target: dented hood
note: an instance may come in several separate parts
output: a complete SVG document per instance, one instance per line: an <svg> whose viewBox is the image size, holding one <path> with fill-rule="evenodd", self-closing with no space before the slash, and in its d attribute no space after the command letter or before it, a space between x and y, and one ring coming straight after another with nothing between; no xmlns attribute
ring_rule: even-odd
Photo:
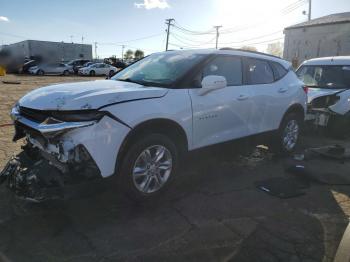
<svg viewBox="0 0 350 262"><path fill-rule="evenodd" d="M346 89L334 89L316 88L309 88L308 91L308 103L309 103L316 98L320 97L325 96L336 94L345 90Z"/></svg>
<svg viewBox="0 0 350 262"><path fill-rule="evenodd" d="M97 80L95 81L68 83L59 84L43 87L30 92L19 100L19 105L25 107L41 110L69 110L92 109L97 109L103 106L115 103L150 98L156 98L164 96L167 92L167 89L155 87L147 87L134 83L111 80Z"/></svg>

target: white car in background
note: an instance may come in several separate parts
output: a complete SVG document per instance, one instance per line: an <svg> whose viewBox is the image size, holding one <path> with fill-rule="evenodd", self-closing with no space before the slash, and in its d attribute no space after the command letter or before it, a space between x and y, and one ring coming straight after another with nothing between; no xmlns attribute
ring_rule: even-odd
<svg viewBox="0 0 350 262"><path fill-rule="evenodd" d="M48 63L46 64L41 64L29 68L28 71L30 74L39 75L65 75L65 76L69 75L71 70L72 70L72 67L67 65L68 64L60 63Z"/></svg>
<svg viewBox="0 0 350 262"><path fill-rule="evenodd" d="M92 76L99 75L104 75L108 76L113 75L116 71L117 73L117 68L111 65L104 63L95 63L93 64L79 69L78 72L79 75L88 75Z"/></svg>
<svg viewBox="0 0 350 262"><path fill-rule="evenodd" d="M306 108L306 94L303 88L303 84L294 73L289 62L276 57L259 53L230 49L212 50L171 51L153 54L133 64L116 74L112 79L86 82L53 85L33 90L18 101L11 114L15 124L16 131L14 141L25 137L27 144L24 148L29 151L28 156L39 155L41 159L46 159L62 173L66 182L70 177L91 179L93 176L106 178L114 174L118 175L121 188L138 200L152 197L165 188L176 176L177 167L182 164L180 158L185 152L228 141L268 133L274 136L275 145L285 152L291 152L297 144ZM88 74L97 67L88 67L84 72ZM20 177L21 185L27 178ZM32 150L40 152L34 154Z"/></svg>
<svg viewBox="0 0 350 262"><path fill-rule="evenodd" d="M308 89L308 111L306 120L313 121L314 124L320 126L328 127L340 132L350 131L350 56L340 56L338 57L328 57L311 59L302 63L297 72L298 77L303 81Z"/></svg>

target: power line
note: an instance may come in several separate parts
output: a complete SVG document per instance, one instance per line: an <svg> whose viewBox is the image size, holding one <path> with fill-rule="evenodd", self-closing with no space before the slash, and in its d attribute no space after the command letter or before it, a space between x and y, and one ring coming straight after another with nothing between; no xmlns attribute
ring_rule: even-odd
<svg viewBox="0 0 350 262"><path fill-rule="evenodd" d="M280 11L283 13L289 11L295 8L296 6L297 8L300 4L304 4L305 2L305 0L299 0L297 1L292 3L285 7Z"/></svg>
<svg viewBox="0 0 350 262"><path fill-rule="evenodd" d="M253 38L247 39L240 41L235 41L223 43L221 44L237 44L246 42L259 39L264 38L268 36L274 35L278 33L280 33L283 31L281 30L271 33L259 36Z"/></svg>
<svg viewBox="0 0 350 262"><path fill-rule="evenodd" d="M160 33L152 35L139 38L128 40L122 41L118 41L114 43L125 43L137 41L142 40L148 39L156 37L163 35L165 34L163 33Z"/></svg>
<svg viewBox="0 0 350 262"><path fill-rule="evenodd" d="M205 31L196 31L185 28L177 23L178 22L175 22L174 27L178 29L179 30L180 30L189 34L199 35L208 34L212 34L216 32L212 29Z"/></svg>
<svg viewBox="0 0 350 262"><path fill-rule="evenodd" d="M215 40L216 36L208 41L195 44L189 43L187 43L183 41L179 38L173 33L171 33L172 37L178 41L179 42L183 44L187 47L196 47L214 43L213 41Z"/></svg>
<svg viewBox="0 0 350 262"><path fill-rule="evenodd" d="M284 39L284 37L281 37L273 39L257 42L252 43L248 43L245 45L256 45L260 44L269 43L280 40ZM238 48L240 46L234 46L234 48Z"/></svg>
<svg viewBox="0 0 350 262"><path fill-rule="evenodd" d="M172 30L171 35L174 36L174 35L183 40L188 41L193 43L190 44L199 44L204 42L202 41L206 42L207 41L196 39L195 40L192 38L188 38L186 34L186 36L178 34L178 33L182 33L178 31L176 33L173 31ZM202 36L198 36L200 37L204 37L204 35L200 35ZM190 36L193 37L199 37L197 36Z"/></svg>

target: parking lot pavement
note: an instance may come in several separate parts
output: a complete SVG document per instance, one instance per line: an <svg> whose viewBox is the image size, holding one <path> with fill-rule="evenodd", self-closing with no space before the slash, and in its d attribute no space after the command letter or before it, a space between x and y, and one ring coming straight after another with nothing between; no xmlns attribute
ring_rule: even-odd
<svg viewBox="0 0 350 262"><path fill-rule="evenodd" d="M187 167L179 172L179 177L169 190L157 200L139 206L114 190L108 190L102 193L75 200L37 205L25 203L12 197L4 187L0 187L0 260L18 261L250 261L332 261L347 224L350 213L350 186L332 186L313 184L303 196L287 199L276 198L256 189L253 182L266 178L285 175L284 170L283 159L269 155L257 160L242 157L232 145L194 152L184 159L182 165ZM303 145L307 147L327 144L340 143L350 146L350 141L336 141L314 136L303 138ZM1 143L1 150L6 153L12 149Z"/></svg>
<svg viewBox="0 0 350 262"><path fill-rule="evenodd" d="M157 201L142 205L138 205L112 190L89 197L64 202L35 205L27 204L15 199L2 187L0 191L0 252L11 261L165 261L308 261L332 261L347 224L350 211L349 199L350 187L343 186L312 185L304 196L288 199L279 199L257 190L253 184L255 180L284 175L283 160L276 158L263 160L251 165L242 161L238 155L226 148L221 152L209 150L188 157L186 166L174 186Z"/></svg>

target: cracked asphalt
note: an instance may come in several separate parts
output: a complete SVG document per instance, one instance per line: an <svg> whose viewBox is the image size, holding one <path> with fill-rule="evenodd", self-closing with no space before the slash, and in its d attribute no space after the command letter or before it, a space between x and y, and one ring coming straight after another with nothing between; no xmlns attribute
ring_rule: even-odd
<svg viewBox="0 0 350 262"><path fill-rule="evenodd" d="M269 195L255 188L254 182L266 178L284 176L284 159L267 154L261 159L254 159L245 157L251 149L241 145L232 144L196 152L186 157L181 164L184 166L174 184L156 201L138 205L119 193L111 182L109 190L65 202L54 202L39 204L29 204L14 198L4 186L0 186L0 261L207 261L333 261L342 236L348 224L350 212L350 186L331 186L314 183L306 190L306 194L295 198L281 199ZM4 165L7 157L19 150L19 144L10 144L11 126L1 130L0 166ZM336 141L317 136L307 136L302 139L303 147L340 143L350 146L350 141ZM11 94L11 87L0 84L0 91L6 89L7 96L15 98L24 93L25 89L18 91L18 87L14 87L16 94ZM23 81L30 81L30 77L22 77ZM236 148L246 148L244 152Z"/></svg>

